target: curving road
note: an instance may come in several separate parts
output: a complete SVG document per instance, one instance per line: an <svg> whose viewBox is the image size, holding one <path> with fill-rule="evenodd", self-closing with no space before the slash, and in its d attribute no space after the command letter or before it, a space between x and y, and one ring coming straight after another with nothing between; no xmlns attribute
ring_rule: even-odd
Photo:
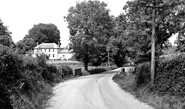
<svg viewBox="0 0 185 109"><path fill-rule="evenodd" d="M54 89L54 95L49 101L48 105L50 105L45 109L155 109L143 103L142 103L134 98L133 96L119 88L117 84L112 81L112 78L115 73L119 71L119 69L111 71L110 71L103 74L91 75L77 78L77 79L70 80L63 83L58 84Z"/></svg>

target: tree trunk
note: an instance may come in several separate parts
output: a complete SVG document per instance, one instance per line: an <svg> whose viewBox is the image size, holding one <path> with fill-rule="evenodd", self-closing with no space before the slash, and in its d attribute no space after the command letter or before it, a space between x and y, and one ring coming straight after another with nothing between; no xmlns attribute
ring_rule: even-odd
<svg viewBox="0 0 185 109"><path fill-rule="evenodd" d="M88 63L84 63L86 64L84 66L86 71L88 71Z"/></svg>
<svg viewBox="0 0 185 109"><path fill-rule="evenodd" d="M151 44L152 42L151 47L151 53L152 51L151 55L152 53L151 58L151 79L152 85L154 85L154 81L155 69L155 16L156 12L155 14L156 9L155 11L156 5L154 4L156 4L155 0L152 1L154 1L153 5L153 9L152 16L153 14L152 25L152 31Z"/></svg>
<svg viewBox="0 0 185 109"><path fill-rule="evenodd" d="M88 45L86 43L85 45L85 51L84 64L85 70L88 71L88 67L89 59L88 49Z"/></svg>
<svg viewBox="0 0 185 109"><path fill-rule="evenodd" d="M84 63L85 70L88 71L88 60L89 62L88 56L89 58L88 54L85 54Z"/></svg>

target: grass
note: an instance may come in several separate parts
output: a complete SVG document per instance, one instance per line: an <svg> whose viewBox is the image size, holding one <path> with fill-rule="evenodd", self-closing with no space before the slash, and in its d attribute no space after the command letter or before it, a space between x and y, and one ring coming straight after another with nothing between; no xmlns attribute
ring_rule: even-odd
<svg viewBox="0 0 185 109"><path fill-rule="evenodd" d="M146 103L150 105L156 109L185 109L185 98L182 97L180 98L176 96L168 95L170 94L165 94L161 95L155 92L155 90L152 90L151 85L150 83L138 86L136 83L136 75L132 74L132 72L131 71L131 75L127 76L124 74L118 74L113 77L113 80L124 90L130 93L140 100L141 101Z"/></svg>

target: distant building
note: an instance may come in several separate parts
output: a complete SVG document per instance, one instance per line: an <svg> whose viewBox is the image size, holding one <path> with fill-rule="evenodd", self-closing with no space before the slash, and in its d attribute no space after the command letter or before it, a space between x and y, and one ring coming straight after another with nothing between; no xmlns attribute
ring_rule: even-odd
<svg viewBox="0 0 185 109"><path fill-rule="evenodd" d="M71 53L66 49L60 48L57 44L53 43L43 43L39 45L37 45L34 49L34 55L32 56L36 57L36 55L43 54L43 53L47 55L49 58L49 59L53 60L57 60L59 59L64 60L68 60L74 55Z"/></svg>
<svg viewBox="0 0 185 109"><path fill-rule="evenodd" d="M62 60L68 60L72 58L73 54L67 49L63 49L59 51L59 53L58 58Z"/></svg>

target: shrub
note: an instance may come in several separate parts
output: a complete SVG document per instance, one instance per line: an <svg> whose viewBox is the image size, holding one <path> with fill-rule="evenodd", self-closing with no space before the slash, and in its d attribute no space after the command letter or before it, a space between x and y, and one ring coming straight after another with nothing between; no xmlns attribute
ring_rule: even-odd
<svg viewBox="0 0 185 109"><path fill-rule="evenodd" d="M114 77L112 78L115 79L121 79L122 80L126 78L126 74L124 73L116 73Z"/></svg>
<svg viewBox="0 0 185 109"><path fill-rule="evenodd" d="M45 59L42 57L33 58L29 56L25 56L14 53L11 49L7 48L9 47L0 46L0 98L0 108L3 109L12 109L12 107L16 109L42 109L44 108L43 103L44 103L44 99L47 99L49 94L52 92L51 87L54 84L60 82L62 78L62 74L58 71L56 67L46 64ZM69 67L65 66L63 68L63 72L66 72L66 75L71 74L72 74L72 70Z"/></svg>
<svg viewBox="0 0 185 109"><path fill-rule="evenodd" d="M159 61L156 65L155 83L153 87L151 87L151 91L152 90L161 95L168 94L172 96L185 97L185 70L184 72L185 64L185 55L180 55L175 57L168 59L170 58L163 59ZM138 65L136 68L136 82L138 86L145 85L149 83L150 81L151 76L150 71L150 63L145 63Z"/></svg>
<svg viewBox="0 0 185 109"><path fill-rule="evenodd" d="M184 71L185 65L185 55L180 55L176 57L171 59L165 59L160 62L159 63L156 72L157 72L155 82L155 88L159 94L169 94L175 96L181 97L185 97L185 69Z"/></svg>
<svg viewBox="0 0 185 109"><path fill-rule="evenodd" d="M185 107L184 105L185 101L185 68L185 55L177 55L179 56L175 56L168 58L169 57L159 60L156 63L155 82L153 86L150 83L150 63L145 63L139 64L136 68L136 72L131 77L127 78L122 78L121 79L122 75L116 75L113 79L121 85L121 87L128 91L132 93L143 101L153 105L154 107L162 109L164 108L173 109L181 109Z"/></svg>
<svg viewBox="0 0 185 109"><path fill-rule="evenodd" d="M150 63L148 62L140 64L136 67L136 82L138 86L143 84L147 84L150 80L151 76L150 71Z"/></svg>
<svg viewBox="0 0 185 109"><path fill-rule="evenodd" d="M73 70L67 65L60 65L58 69L60 73L62 76L62 78L68 78L72 76L73 74Z"/></svg>
<svg viewBox="0 0 185 109"><path fill-rule="evenodd" d="M7 91L5 91L4 86L3 87L1 83L0 85L0 109L13 109L13 107L11 105L9 94L8 95Z"/></svg>
<svg viewBox="0 0 185 109"><path fill-rule="evenodd" d="M96 74L101 73L107 71L103 68L95 68L97 69L89 70L90 75L91 74Z"/></svg>

